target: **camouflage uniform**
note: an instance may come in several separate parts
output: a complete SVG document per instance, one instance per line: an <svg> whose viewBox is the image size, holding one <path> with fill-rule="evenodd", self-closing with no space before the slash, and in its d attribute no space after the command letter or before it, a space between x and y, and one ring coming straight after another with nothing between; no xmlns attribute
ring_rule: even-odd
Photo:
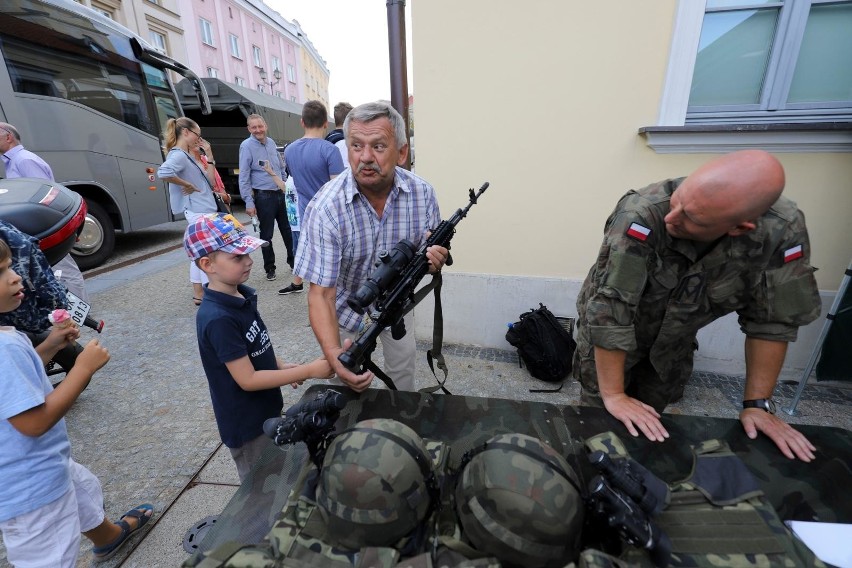
<svg viewBox="0 0 852 568"><path fill-rule="evenodd" d="M679 400L691 372L698 330L723 315L737 311L741 329L748 337L787 342L796 340L797 329L819 317L820 301L810 261L810 244L803 214L789 198L781 197L758 221L755 229L737 237L724 236L702 254L702 242L673 238L666 232L664 218L669 211L671 195L684 178L660 182L624 195L607 221L603 244L578 296L578 334L573 369L582 386L584 401L600 404L593 348L626 351L625 392L662 411L668 403Z"/></svg>

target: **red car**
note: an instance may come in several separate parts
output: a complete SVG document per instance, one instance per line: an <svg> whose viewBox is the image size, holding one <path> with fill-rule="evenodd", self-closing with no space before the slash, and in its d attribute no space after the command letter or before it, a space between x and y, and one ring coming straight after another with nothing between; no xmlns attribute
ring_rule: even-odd
<svg viewBox="0 0 852 568"><path fill-rule="evenodd" d="M82 229L86 216L86 204L80 195L57 183L35 178L17 178L13 179L0 179L0 219L15 226L19 230L39 239L39 245L51 265L57 262L69 253Z"/></svg>

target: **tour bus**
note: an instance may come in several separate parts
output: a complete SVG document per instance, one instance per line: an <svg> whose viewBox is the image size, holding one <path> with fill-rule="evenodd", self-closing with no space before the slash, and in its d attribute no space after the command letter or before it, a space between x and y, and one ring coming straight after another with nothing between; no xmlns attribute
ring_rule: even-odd
<svg viewBox="0 0 852 568"><path fill-rule="evenodd" d="M112 254L115 242L115 231L130 232L173 220L165 184L156 178L156 170L163 161L162 136L166 121L182 114L169 70L186 77L195 89L202 109L209 114L209 100L200 79L182 64L157 51L127 29L99 13L70 0L3 0L0 4L0 120L17 126L24 146L42 157L52 168L56 181L82 195L88 207L87 219L72 253L82 270L96 267Z"/></svg>

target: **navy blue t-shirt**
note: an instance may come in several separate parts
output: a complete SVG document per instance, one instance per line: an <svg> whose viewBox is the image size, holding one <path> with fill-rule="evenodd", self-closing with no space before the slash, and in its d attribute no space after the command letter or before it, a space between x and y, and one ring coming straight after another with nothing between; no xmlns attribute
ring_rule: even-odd
<svg viewBox="0 0 852 568"><path fill-rule="evenodd" d="M283 407L283 398L279 388L248 392L242 389L230 374L225 364L248 355L255 370L277 370L277 363L269 334L257 310L257 298L255 290L247 286L239 285L238 290L244 299L214 291L205 286L204 300L198 311L196 321L199 351L209 386L213 408L222 442L229 448L237 448L263 434L262 425L266 419L279 416Z"/></svg>

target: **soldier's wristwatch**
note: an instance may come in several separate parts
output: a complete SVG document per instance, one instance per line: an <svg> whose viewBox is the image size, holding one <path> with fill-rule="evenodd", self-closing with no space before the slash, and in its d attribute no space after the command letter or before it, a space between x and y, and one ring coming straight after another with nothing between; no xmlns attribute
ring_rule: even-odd
<svg viewBox="0 0 852 568"><path fill-rule="evenodd" d="M776 405L772 399L755 399L751 400L745 400L741 403L744 409L751 408L758 408L763 410L771 414L775 414L776 410Z"/></svg>

